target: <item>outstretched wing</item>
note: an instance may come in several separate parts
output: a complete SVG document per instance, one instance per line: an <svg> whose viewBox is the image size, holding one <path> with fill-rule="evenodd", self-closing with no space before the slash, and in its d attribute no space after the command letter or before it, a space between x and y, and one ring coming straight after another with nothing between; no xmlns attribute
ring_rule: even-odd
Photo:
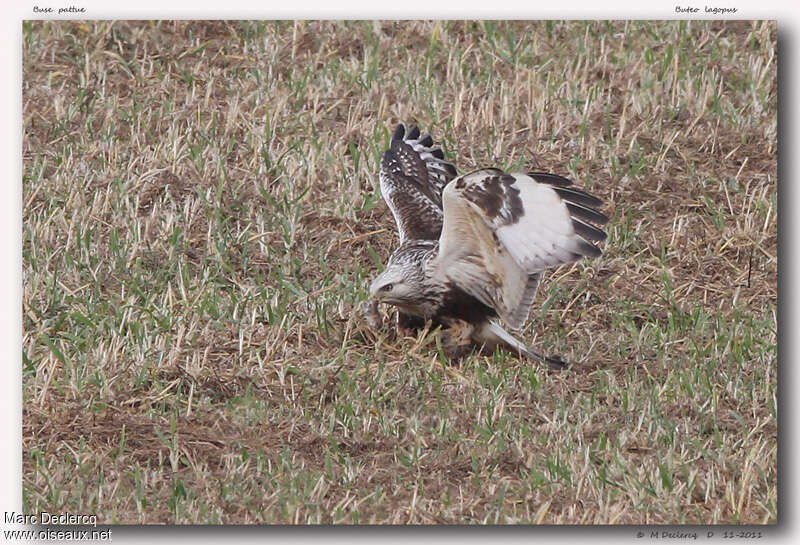
<svg viewBox="0 0 800 545"><path fill-rule="evenodd" d="M393 133L389 150L384 151L380 167L380 186L383 197L392 212L398 227L401 243L408 239L435 240L439 238L442 227L442 192L445 185L457 175L455 167L452 163L445 161L441 148L435 144L430 135L421 136L418 127L413 126L406 132L405 126L400 123Z"/></svg>
<svg viewBox="0 0 800 545"><path fill-rule="evenodd" d="M606 239L606 234L596 226L605 224L609 218L595 209L603 203L589 194L569 187L572 182L559 176L544 173L508 174L498 169L483 169L460 177L449 183L443 193L444 224L440 241L440 252L434 264L436 276L452 282L497 311L499 316L512 328L520 327L526 320L543 270L587 257L598 257L602 251L593 243Z"/></svg>

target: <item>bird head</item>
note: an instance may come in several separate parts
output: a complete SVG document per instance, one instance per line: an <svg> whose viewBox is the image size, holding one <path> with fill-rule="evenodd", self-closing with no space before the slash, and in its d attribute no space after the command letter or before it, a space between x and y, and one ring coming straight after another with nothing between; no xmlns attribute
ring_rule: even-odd
<svg viewBox="0 0 800 545"><path fill-rule="evenodd" d="M430 311L429 307L432 303L430 295L430 281L426 275L426 264L439 246L437 241L417 240L419 241L407 241L397 248L390 258L383 272L377 276L370 286L370 295L380 302L392 305L411 315L426 315Z"/></svg>
<svg viewBox="0 0 800 545"><path fill-rule="evenodd" d="M414 299L418 294L405 269L390 264L379 276L375 278L370 287L370 294L381 302L396 305L403 305Z"/></svg>

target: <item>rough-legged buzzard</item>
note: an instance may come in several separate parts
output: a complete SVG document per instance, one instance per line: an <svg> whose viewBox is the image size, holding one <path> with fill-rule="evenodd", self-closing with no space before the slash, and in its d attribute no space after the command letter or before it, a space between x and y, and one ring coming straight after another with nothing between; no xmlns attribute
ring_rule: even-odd
<svg viewBox="0 0 800 545"><path fill-rule="evenodd" d="M526 322L543 270L602 254L594 243L605 240L606 234L596 226L606 224L609 218L595 209L603 203L595 197L571 187L571 182L560 176L540 172L508 173L496 168L483 168L458 177L454 164L444 160L443 152L430 135L422 136L416 125L407 130L402 124L397 127L381 160L380 183L382 194L397 223L400 240L385 269L370 285L371 300L366 312L376 315L378 301L398 307L400 323L421 325L428 320L448 331L455 346L463 346L472 342L492 348L501 345L559 368L565 364L559 356L546 356L530 349L503 328L501 322L512 329L519 329Z"/></svg>

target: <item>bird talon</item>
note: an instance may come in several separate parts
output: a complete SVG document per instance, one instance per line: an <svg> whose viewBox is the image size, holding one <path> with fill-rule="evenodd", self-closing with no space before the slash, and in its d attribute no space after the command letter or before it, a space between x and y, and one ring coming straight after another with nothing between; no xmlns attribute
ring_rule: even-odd
<svg viewBox="0 0 800 545"><path fill-rule="evenodd" d="M473 351L471 334L474 329L472 325L460 320L455 320L446 328L442 330L442 347L446 356L451 359L459 360Z"/></svg>

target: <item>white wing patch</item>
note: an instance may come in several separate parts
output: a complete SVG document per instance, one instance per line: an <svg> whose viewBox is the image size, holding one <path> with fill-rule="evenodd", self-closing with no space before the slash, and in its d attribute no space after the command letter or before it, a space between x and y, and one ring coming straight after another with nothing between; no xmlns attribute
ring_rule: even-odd
<svg viewBox="0 0 800 545"><path fill-rule="evenodd" d="M541 174L507 174L498 169L483 169L455 179L446 186L443 195L444 221L440 243L440 253L433 265L435 275L452 282L497 311L499 316L513 329L526 322L542 270L599 254L600 250L589 241L605 239L605 234L591 223L605 223L608 218L591 207L600 205L599 200L583 192L566 187L571 182L557 176Z"/></svg>
<svg viewBox="0 0 800 545"><path fill-rule="evenodd" d="M527 175L515 175L514 187L518 188L524 212L516 223L502 224L484 215L488 227L495 229L498 238L522 267L529 273L540 271L599 253L596 248L576 233L571 214L566 203L553 187L537 182ZM470 206L479 206L474 203L470 202Z"/></svg>

